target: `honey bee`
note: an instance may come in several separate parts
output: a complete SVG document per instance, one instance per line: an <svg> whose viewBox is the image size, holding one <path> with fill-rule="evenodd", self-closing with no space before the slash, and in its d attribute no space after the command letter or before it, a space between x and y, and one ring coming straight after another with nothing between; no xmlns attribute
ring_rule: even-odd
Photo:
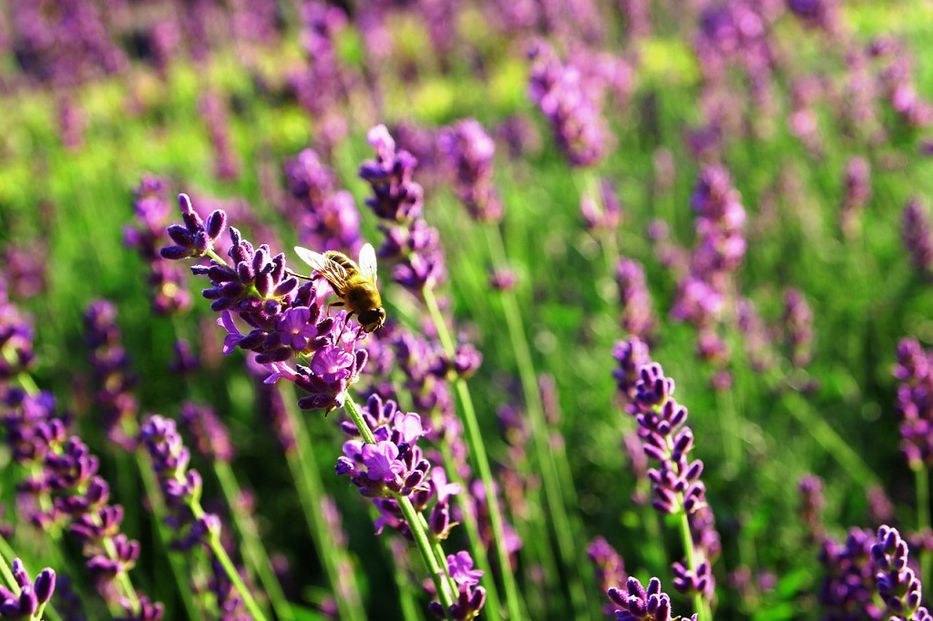
<svg viewBox="0 0 933 621"><path fill-rule="evenodd" d="M319 275L327 280L340 300L331 305L346 307L349 311L347 319L356 315L363 331L370 333L382 327L386 319L386 312L382 305L381 296L376 285L377 277L375 249L367 242L361 249L358 264L340 251L328 251L322 254L302 247L295 247L296 254L304 261Z"/></svg>

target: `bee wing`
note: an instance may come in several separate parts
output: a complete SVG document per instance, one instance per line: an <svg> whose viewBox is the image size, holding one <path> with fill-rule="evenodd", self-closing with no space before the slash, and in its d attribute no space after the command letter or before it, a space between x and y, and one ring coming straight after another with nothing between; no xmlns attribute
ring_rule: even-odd
<svg viewBox="0 0 933 621"><path fill-rule="evenodd" d="M342 290L346 287L347 273L343 267L323 254L301 247L294 248L300 258L305 262L316 272L327 280L332 285L339 295Z"/></svg>
<svg viewBox="0 0 933 621"><path fill-rule="evenodd" d="M374 248L371 243L367 243L360 249L359 262L359 266L361 275L375 283L377 278L377 265L376 256Z"/></svg>

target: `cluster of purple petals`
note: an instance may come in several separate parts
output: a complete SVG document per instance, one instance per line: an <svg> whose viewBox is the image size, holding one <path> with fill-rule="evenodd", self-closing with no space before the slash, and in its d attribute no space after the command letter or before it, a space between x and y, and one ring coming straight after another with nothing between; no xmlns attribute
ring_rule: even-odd
<svg viewBox="0 0 933 621"><path fill-rule="evenodd" d="M871 556L875 569L875 577L878 594L884 602L887 609L885 614L899 617L909 621L930 621L933 617L925 607L921 606L922 598L922 588L919 577L908 565L909 552L907 543L901 537L897 529L883 524L878 530L876 541L871 549Z"/></svg>
<svg viewBox="0 0 933 621"><path fill-rule="evenodd" d="M235 451L228 430L212 408L188 401L183 404L180 413L180 422L194 440L194 446L196 451L208 460L215 460L229 463L234 459Z"/></svg>
<svg viewBox="0 0 933 621"><path fill-rule="evenodd" d="M922 347L916 339L902 339L898 345L894 376L898 381L896 405L901 417L901 447L911 468L933 465L933 355Z"/></svg>
<svg viewBox="0 0 933 621"><path fill-rule="evenodd" d="M239 173L240 166L232 144L228 124L226 103L218 93L207 90L200 96L199 107L200 114L206 125L214 151L215 163L215 174L219 180L235 180Z"/></svg>
<svg viewBox="0 0 933 621"><path fill-rule="evenodd" d="M350 478L363 496L370 498L380 514L375 523L379 533L387 526L410 538L411 531L404 518L396 498L407 497L418 512L427 512L427 525L435 538L445 540L457 523L453 516L452 499L463 492L460 485L449 481L444 469L431 463L417 444L426 434L420 415L400 411L396 403L374 394L370 396L361 413L376 440L375 444L363 442L356 427L347 420L340 427L351 438L343 445L343 454L338 460L336 468L338 474ZM485 602L485 590L478 584L483 572L473 568L473 561L468 552L462 551L447 558L450 573L458 588L457 598L449 613L456 619L471 619L478 615ZM432 602L431 610L443 617L444 611L439 602Z"/></svg>
<svg viewBox="0 0 933 621"><path fill-rule="evenodd" d="M273 382L283 379L293 382L306 393L298 402L301 408L332 410L342 405L342 394L358 377L367 359L366 351L355 346L363 334L346 326L345 312L329 317L323 303L326 296L325 285L318 279L301 285L297 276L287 268L284 253L273 255L268 245L253 246L232 226L229 231L230 243L226 252L231 262L213 260L208 264L193 265L192 272L209 280L211 285L201 293L212 302L212 309L221 313L217 323L225 329L224 353L229 355L236 347L256 354L255 362L266 367L270 374L266 381ZM214 211L205 222L194 212L186 195L182 194L179 199L185 226L173 225L168 229L177 245L162 249L162 254L168 258L200 256L213 247L227 219L223 211ZM199 242L188 246L188 237Z"/></svg>
<svg viewBox="0 0 933 621"><path fill-rule="evenodd" d="M48 603L55 591L56 579L56 572L49 568L45 568L36 576L35 580L30 579L24 568L20 559L16 558L12 562L12 571L16 586L16 592L10 590L0 584L0 619L16 620L25 619L30 619Z"/></svg>
<svg viewBox="0 0 933 621"><path fill-rule="evenodd" d="M614 611L617 621L696 621L697 615L695 614L688 618L673 615L669 596L661 590L662 586L660 580L655 577L651 578L646 589L635 577L629 577L626 582L625 588L610 588L607 593L612 604L617 607Z"/></svg>
<svg viewBox="0 0 933 621"><path fill-rule="evenodd" d="M923 99L914 82L912 60L905 46L892 38L878 38L870 44L867 51L868 55L881 61L882 66L878 78L878 89L904 124L913 128L927 128L933 123L933 102Z"/></svg>
<svg viewBox="0 0 933 621"><path fill-rule="evenodd" d="M754 303L749 298L740 298L737 305L737 326L744 338L744 348L750 364L753 369L759 372L773 368L776 363L776 359L772 346L772 338L768 326L760 315Z"/></svg>
<svg viewBox="0 0 933 621"><path fill-rule="evenodd" d="M135 418L138 413L138 403L132 392L137 380L131 369L127 355L122 345L120 329L116 322L117 308L108 300L97 300L88 305L84 315L85 339L93 372L95 408L99 413L109 438L127 450L133 450L134 439L127 436L124 430L127 422L131 422L135 426Z"/></svg>
<svg viewBox="0 0 933 621"><path fill-rule="evenodd" d="M605 155L607 147L607 136L598 103L594 98L590 89L586 88L584 77L578 67L563 63L547 44L538 41L528 53L532 63L529 86L529 95L550 123L557 143L571 165L577 167L588 167L598 164Z"/></svg>
<svg viewBox="0 0 933 621"><path fill-rule="evenodd" d="M218 618L224 621L254 621L254 617L247 612L242 600L224 568L216 558L211 558L211 572L206 585L216 599L218 610Z"/></svg>
<svg viewBox="0 0 933 621"><path fill-rule="evenodd" d="M626 584L628 578L622 557L618 553L603 537L596 537L587 548L587 555L593 565L597 581L602 592L607 593L616 585ZM605 608L606 614L611 614L613 610L608 603Z"/></svg>
<svg viewBox="0 0 933 621"><path fill-rule="evenodd" d="M347 26L347 16L342 9L319 0L306 0L302 7L302 18L301 41L308 63L300 70L289 75L289 82L299 103L315 118L321 118L338 102L341 92L341 67L338 59L335 39L339 32Z"/></svg>
<svg viewBox="0 0 933 621"><path fill-rule="evenodd" d="M495 151L495 143L476 119L465 119L442 131L438 138L438 147L446 162L451 174L454 190L460 200L474 219L484 221L498 221L502 216L502 204L494 184L493 175L493 162Z"/></svg>
<svg viewBox="0 0 933 621"><path fill-rule="evenodd" d="M48 250L47 243L40 239L34 239L21 246L9 245L0 253L4 266L4 276L9 280L8 285L10 290L16 298L23 299L36 297L47 290L47 277L46 273Z"/></svg>
<svg viewBox="0 0 933 621"><path fill-rule="evenodd" d="M338 189L336 179L332 171L322 163L317 153L311 149L304 149L293 159L286 162L284 167L289 195L289 212L294 221L298 223L298 236L301 244L319 251L336 250L346 252L355 257L361 245L359 212L350 193Z"/></svg>
<svg viewBox="0 0 933 621"><path fill-rule="evenodd" d="M858 226L860 213L866 206L871 196L871 168L869 162L864 157L853 157L848 162L845 167L843 196L840 207L840 223L843 233L848 236L853 235Z"/></svg>
<svg viewBox="0 0 933 621"><path fill-rule="evenodd" d="M209 537L218 536L221 528L220 518L216 515L205 513L199 508L202 489L202 478L196 469L189 468L190 454L177 430L175 422L154 414L143 425L140 431L140 440L150 456L168 507L171 513L166 521L176 534L173 546L186 551L197 545L205 543Z"/></svg>
<svg viewBox="0 0 933 621"><path fill-rule="evenodd" d="M448 616L458 621L468 621L478 617L485 603L486 595L486 590L479 585L484 572L474 568L474 563L468 552L461 551L454 555L448 555L446 560L449 573L457 588L457 598L445 613L441 604L435 600L430 603L430 611L439 618L444 618Z"/></svg>
<svg viewBox="0 0 933 621"><path fill-rule="evenodd" d="M619 290L620 302L622 309L621 323L623 328L629 335L635 336L650 342L656 323L650 295L646 282L644 270L641 264L636 261L628 259L621 259L618 263L616 269L616 279Z"/></svg>
<svg viewBox="0 0 933 621"><path fill-rule="evenodd" d="M648 347L639 337L631 337L615 344L613 352L617 365L612 374L616 382L617 388L624 405L630 412L634 406L634 400L637 394L636 388L640 380L640 369L650 363L650 357Z"/></svg>
<svg viewBox="0 0 933 621"><path fill-rule="evenodd" d="M184 272L176 265L161 258L159 251L165 240L165 231L170 209L165 197L166 184L164 180L150 175L144 175L135 191L133 206L136 222L135 226L127 226L124 230L124 243L135 250L148 265L149 271L147 278L152 298L152 309L159 314L168 314L189 309L192 297L187 289Z"/></svg>
<svg viewBox="0 0 933 621"><path fill-rule="evenodd" d="M806 367L812 359L813 324L813 315L804 295L800 290L792 288L784 291L784 302L783 323L791 360L796 367Z"/></svg>
<svg viewBox="0 0 933 621"><path fill-rule="evenodd" d="M394 261L393 280L416 294L425 287L434 288L446 279L446 269L438 232L421 217L423 206L423 188L412 179L417 162L416 158L404 149L397 151L395 142L384 125L378 125L368 132L368 142L376 150L376 158L363 163L359 170L359 176L370 184L374 195L365 202L382 221L380 228L386 238L378 252L379 256Z"/></svg>
<svg viewBox="0 0 933 621"><path fill-rule="evenodd" d="M933 270L933 231L931 225L929 211L919 198L915 197L909 200L904 208L902 220L902 231L901 235L903 243L910 257L911 264L915 271L924 277L928 278Z"/></svg>

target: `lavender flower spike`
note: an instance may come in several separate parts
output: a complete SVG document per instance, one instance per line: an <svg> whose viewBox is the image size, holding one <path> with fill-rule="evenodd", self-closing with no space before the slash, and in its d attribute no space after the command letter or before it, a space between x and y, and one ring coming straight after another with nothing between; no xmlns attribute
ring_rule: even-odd
<svg viewBox="0 0 933 621"><path fill-rule="evenodd" d="M16 585L12 591L0 585L0 619L41 621L44 608L55 591L56 575L55 571L49 568L43 569L36 577L34 581L30 579L23 566L21 560L17 558L12 561L12 572Z"/></svg>
<svg viewBox="0 0 933 621"><path fill-rule="evenodd" d="M486 221L498 221L502 215L502 205L493 183L493 159L495 151L495 143L476 119L465 119L443 131L438 139L438 147L447 160L454 182L454 189L458 197L474 219Z"/></svg>
<svg viewBox="0 0 933 621"><path fill-rule="evenodd" d="M213 252L213 243L223 232L226 226L226 213L221 210L215 210L209 216L206 222L196 213L187 194L180 194L178 198L183 220L184 226L175 224L168 227L167 231L175 245L162 248L160 252L161 256L167 259L176 260L189 257L200 257Z"/></svg>
<svg viewBox="0 0 933 621"><path fill-rule="evenodd" d="M886 616L891 614L891 619L903 619L907 621L930 621L931 617L930 612L921 605L922 593L920 580L908 565L908 547L896 528L884 525L878 529L876 542L871 549L871 558L876 570L875 577L879 595L887 607Z"/></svg>
<svg viewBox="0 0 933 621"><path fill-rule="evenodd" d="M688 618L672 615L670 598L667 594L661 591L661 583L658 578L652 577L646 589L637 578L629 577L626 583L626 589L612 588L608 590L609 599L619 607L615 612L617 621L688 621L696 621L697 615L695 614Z"/></svg>

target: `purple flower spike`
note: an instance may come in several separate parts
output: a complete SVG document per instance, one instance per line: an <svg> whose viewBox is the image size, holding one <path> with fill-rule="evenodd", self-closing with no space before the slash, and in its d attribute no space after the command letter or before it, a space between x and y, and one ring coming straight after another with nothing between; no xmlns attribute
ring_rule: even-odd
<svg viewBox="0 0 933 621"><path fill-rule="evenodd" d="M898 344L897 357L897 364L894 369L894 375L900 382L897 389L896 407L901 416L901 447L911 468L918 468L933 465L933 385L933 355L913 339L904 339Z"/></svg>
<svg viewBox="0 0 933 621"><path fill-rule="evenodd" d="M587 555L593 564L597 580L601 591L607 592L612 589L614 585L625 583L628 578L622 557L618 553L603 537L598 537L587 547ZM608 604L605 608L605 613L612 613L613 609Z"/></svg>
<svg viewBox="0 0 933 621"><path fill-rule="evenodd" d="M930 621L930 613L925 607L921 606L922 594L920 579L908 565L908 545L901 537L897 529L883 524L878 530L876 542L871 546L871 558L875 567L875 577L878 594L884 602L887 608L885 615L910 621Z"/></svg>
<svg viewBox="0 0 933 621"><path fill-rule="evenodd" d="M377 125L368 132L368 142L376 151L376 159L364 162L359 171L359 176L373 187L374 196L365 202L379 218L401 222L410 221L421 216L423 188L411 180L417 161L410 153L404 150L396 152L395 142L385 125Z"/></svg>
<svg viewBox="0 0 933 621"><path fill-rule="evenodd" d="M813 333L812 328L813 314L802 292L796 289L786 289L784 296L784 309L783 320L792 363L799 368L807 366L812 358L812 349Z"/></svg>
<svg viewBox="0 0 933 621"><path fill-rule="evenodd" d="M44 568L36 577L34 581L30 579L23 566L21 560L17 558L12 561L12 572L19 591L18 595L4 587L0 584L0 619L32 619L36 612L48 602L55 590L56 574L51 568Z"/></svg>
<svg viewBox="0 0 933 621"><path fill-rule="evenodd" d="M618 608L614 610L617 621L676 621L685 620L696 621L697 615L686 618L672 615L670 597L661 590L661 581L655 577L651 577L647 589L635 578L631 577L627 580L625 590L618 588L610 588L607 593L610 600Z"/></svg>
<svg viewBox="0 0 933 621"><path fill-rule="evenodd" d="M621 321L623 329L628 333L636 337L650 341L656 322L647 286L643 267L635 260L621 259L618 264L616 270L616 277L619 289L622 317Z"/></svg>
<svg viewBox="0 0 933 621"><path fill-rule="evenodd" d="M502 205L493 183L493 159L495 151L495 143L476 119L465 119L442 132L438 139L438 147L445 158L453 179L455 193L474 219L484 221L498 221L502 215Z"/></svg>

